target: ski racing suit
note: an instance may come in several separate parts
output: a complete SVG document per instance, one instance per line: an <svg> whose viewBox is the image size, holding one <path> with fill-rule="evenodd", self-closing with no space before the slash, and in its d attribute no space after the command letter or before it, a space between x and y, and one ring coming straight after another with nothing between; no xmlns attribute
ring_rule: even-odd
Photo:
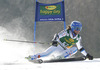
<svg viewBox="0 0 100 70"><path fill-rule="evenodd" d="M58 56L62 58L67 58L75 54L78 50L85 56L87 55L87 53L81 44L81 37L78 33L74 38L71 31L72 30L65 30L61 31L61 32L56 35L58 36L54 36L55 40L56 42L57 40L57 45L53 45L48 48L47 50L42 53L39 53L33 56L33 57L38 58L42 57L47 56L53 53L53 56L58 57ZM76 45L76 46L73 45L77 44Z"/></svg>

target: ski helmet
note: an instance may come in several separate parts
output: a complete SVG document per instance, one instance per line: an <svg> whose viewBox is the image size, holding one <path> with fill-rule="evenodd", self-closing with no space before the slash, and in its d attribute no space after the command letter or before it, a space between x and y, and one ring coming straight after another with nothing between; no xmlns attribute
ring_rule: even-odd
<svg viewBox="0 0 100 70"><path fill-rule="evenodd" d="M82 30L82 26L81 22L77 21L72 21L70 27L71 25L71 29L73 33L75 31L73 30L80 31Z"/></svg>

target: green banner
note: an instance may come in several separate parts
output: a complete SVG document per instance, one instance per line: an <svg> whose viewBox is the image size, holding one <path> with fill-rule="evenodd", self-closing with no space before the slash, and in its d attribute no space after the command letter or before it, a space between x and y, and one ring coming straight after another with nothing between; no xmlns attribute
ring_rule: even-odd
<svg viewBox="0 0 100 70"><path fill-rule="evenodd" d="M61 5L53 5L45 6L41 5L40 8L40 15L60 15L61 13Z"/></svg>

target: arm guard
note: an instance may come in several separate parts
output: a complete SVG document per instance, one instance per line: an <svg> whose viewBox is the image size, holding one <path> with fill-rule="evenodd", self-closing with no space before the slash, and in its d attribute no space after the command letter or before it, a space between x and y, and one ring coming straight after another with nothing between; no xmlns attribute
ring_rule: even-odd
<svg viewBox="0 0 100 70"><path fill-rule="evenodd" d="M79 51L85 56L87 55L87 53L81 44L81 37L80 37L78 42L76 44Z"/></svg>
<svg viewBox="0 0 100 70"><path fill-rule="evenodd" d="M59 35L57 34L55 34L52 40L53 41L58 39L59 37Z"/></svg>
<svg viewBox="0 0 100 70"><path fill-rule="evenodd" d="M53 46L57 46L58 43L57 40L59 37L59 35L57 34L55 34L53 39L52 40L52 44Z"/></svg>

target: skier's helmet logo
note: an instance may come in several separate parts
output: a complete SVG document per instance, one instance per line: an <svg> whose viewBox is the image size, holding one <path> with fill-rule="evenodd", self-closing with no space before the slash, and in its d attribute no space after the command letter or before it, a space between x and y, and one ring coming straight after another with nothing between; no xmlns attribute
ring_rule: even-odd
<svg viewBox="0 0 100 70"><path fill-rule="evenodd" d="M79 31L83 30L82 29L82 25L81 22L77 21L72 21L70 27L71 25L71 30L74 31L74 30Z"/></svg>

